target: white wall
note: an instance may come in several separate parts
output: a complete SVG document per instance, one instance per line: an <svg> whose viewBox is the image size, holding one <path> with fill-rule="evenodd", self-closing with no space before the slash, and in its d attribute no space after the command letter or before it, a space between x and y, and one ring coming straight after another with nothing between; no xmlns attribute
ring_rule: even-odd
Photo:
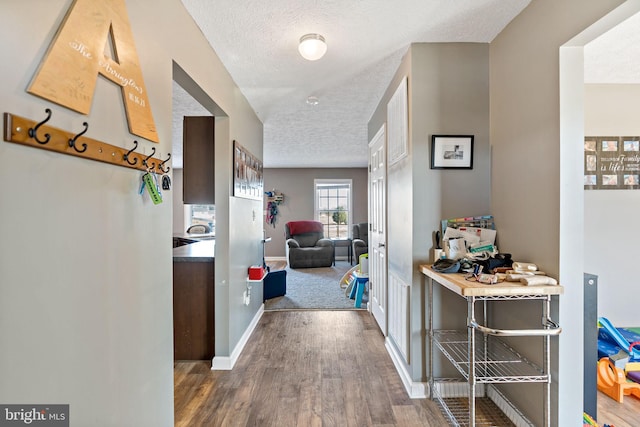
<svg viewBox="0 0 640 427"><path fill-rule="evenodd" d="M1 141L0 148L0 335L3 344L0 353L0 403L70 403L72 426L173 426L172 260L172 193L164 193L166 202L157 206L138 195L141 172ZM230 153L216 173L229 177L231 139L241 140L257 157L262 157L262 126L179 0L139 0L126 2L139 57L161 143L154 144L129 134L119 88L100 77L90 115L84 116L26 93L26 89L72 0L0 1L0 50L4 64L1 69L0 110L39 120L47 106L54 111L50 125L68 130L81 129L81 122L89 121L89 137L127 148L135 138L146 153L155 145L161 159L171 150L172 60L180 64L229 117L226 136L219 146ZM229 268L219 268L216 256L216 284L227 287L229 298L221 302L234 314L220 320L215 326L225 330L223 346L216 343L216 351L229 352L258 310L258 305L242 306L241 298L246 270L229 278ZM243 216L231 222L231 227L242 230L233 250L246 252L237 259L247 265L260 255L252 241L254 237ZM228 190L223 208L222 221L228 221L235 211L229 207ZM228 240L217 240L216 251L229 252Z"/></svg>
<svg viewBox="0 0 640 427"><path fill-rule="evenodd" d="M616 326L640 326L640 316L634 296L637 291L637 286L634 280L629 280L633 275L633 260L637 254L640 231L634 224L640 210L640 190L587 190L584 195L584 258L587 272L598 275L598 315L606 317ZM637 118L640 95L640 85L626 84L586 84L585 89L585 136L640 136L640 123Z"/></svg>

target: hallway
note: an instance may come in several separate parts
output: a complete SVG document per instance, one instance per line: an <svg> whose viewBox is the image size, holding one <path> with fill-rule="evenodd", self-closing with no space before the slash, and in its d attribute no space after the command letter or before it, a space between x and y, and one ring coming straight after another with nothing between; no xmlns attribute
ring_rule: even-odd
<svg viewBox="0 0 640 427"><path fill-rule="evenodd" d="M265 313L232 371L211 371L209 362L176 362L174 371L175 395L175 426L441 426L446 424L435 405L427 399L409 399L384 345L384 340L372 316L367 311L282 311Z"/></svg>

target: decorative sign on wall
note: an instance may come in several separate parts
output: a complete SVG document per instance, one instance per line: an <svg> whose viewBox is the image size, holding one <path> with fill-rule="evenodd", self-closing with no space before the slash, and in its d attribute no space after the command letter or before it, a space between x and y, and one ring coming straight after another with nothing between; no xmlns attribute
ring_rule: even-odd
<svg viewBox="0 0 640 427"><path fill-rule="evenodd" d="M584 146L584 189L635 189L640 188L640 137L596 137L591 136L585 137Z"/></svg>
<svg viewBox="0 0 640 427"><path fill-rule="evenodd" d="M263 196L263 167L262 162L255 157L239 143L234 140L234 187L233 196L261 200Z"/></svg>
<svg viewBox="0 0 640 427"><path fill-rule="evenodd" d="M279 213L278 206L284 203L284 194L275 190L266 192L265 193L267 202L267 206L265 218L266 223L270 225L274 228L276 227L277 217Z"/></svg>
<svg viewBox="0 0 640 427"><path fill-rule="evenodd" d="M99 73L121 87L130 133L155 142L159 141L137 54L124 0L75 0L68 12L45 56L29 88L28 92L83 114L89 114Z"/></svg>

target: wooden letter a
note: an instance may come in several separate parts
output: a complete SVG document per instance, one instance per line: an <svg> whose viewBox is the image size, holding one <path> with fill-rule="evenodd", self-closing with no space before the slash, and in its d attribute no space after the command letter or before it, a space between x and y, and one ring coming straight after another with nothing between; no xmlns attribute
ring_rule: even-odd
<svg viewBox="0 0 640 427"><path fill-rule="evenodd" d="M124 0L75 0L62 23L29 88L28 92L83 114L89 114L99 73L121 87L130 133L158 143L158 137L132 34Z"/></svg>

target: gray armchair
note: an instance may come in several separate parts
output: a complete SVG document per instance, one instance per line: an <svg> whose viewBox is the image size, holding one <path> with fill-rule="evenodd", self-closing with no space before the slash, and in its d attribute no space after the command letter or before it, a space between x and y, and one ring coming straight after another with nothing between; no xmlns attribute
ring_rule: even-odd
<svg viewBox="0 0 640 427"><path fill-rule="evenodd" d="M286 250L289 267L293 269L299 268L330 267L333 263L334 246L331 240L324 238L322 222L314 221L293 221L285 223Z"/></svg>
<svg viewBox="0 0 640 427"><path fill-rule="evenodd" d="M356 259L356 263L359 262L359 257L363 254L368 253L368 237L369 223L360 223L354 225L352 234L353 244L353 253Z"/></svg>

